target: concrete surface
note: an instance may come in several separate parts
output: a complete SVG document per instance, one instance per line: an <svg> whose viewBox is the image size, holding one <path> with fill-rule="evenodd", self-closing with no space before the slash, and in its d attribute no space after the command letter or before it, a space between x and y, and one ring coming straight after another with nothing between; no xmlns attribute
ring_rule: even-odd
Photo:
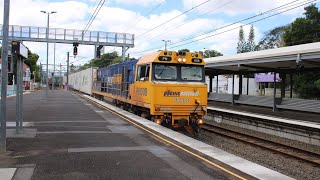
<svg viewBox="0 0 320 180"><path fill-rule="evenodd" d="M23 129L26 131L36 129L36 135L32 138L8 138L7 143L7 153L0 155L0 168L18 168L13 179L57 179L61 180L78 179L194 179L235 179L235 177L224 171L206 163L194 157L189 154L159 140L107 111L101 109L90 102L71 92L59 91L49 92L49 97L46 99L43 92L34 92L24 95L24 121L31 123ZM8 119L15 120L15 98L11 98L8 102ZM230 167L227 168L232 171L249 179L253 179L252 177Z"/></svg>

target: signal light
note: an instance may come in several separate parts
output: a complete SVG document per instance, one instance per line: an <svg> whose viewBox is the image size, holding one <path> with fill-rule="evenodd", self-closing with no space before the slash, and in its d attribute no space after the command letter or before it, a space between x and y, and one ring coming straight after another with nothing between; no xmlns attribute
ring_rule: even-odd
<svg viewBox="0 0 320 180"><path fill-rule="evenodd" d="M73 54L75 58L78 53L78 49L77 48L79 44L79 43L74 42L73 44L74 48L73 49Z"/></svg>
<svg viewBox="0 0 320 180"><path fill-rule="evenodd" d="M73 50L73 54L75 57L78 53L77 47L75 46Z"/></svg>
<svg viewBox="0 0 320 180"><path fill-rule="evenodd" d="M103 47L104 46L100 45L96 48L96 58L99 59L101 58L101 50Z"/></svg>

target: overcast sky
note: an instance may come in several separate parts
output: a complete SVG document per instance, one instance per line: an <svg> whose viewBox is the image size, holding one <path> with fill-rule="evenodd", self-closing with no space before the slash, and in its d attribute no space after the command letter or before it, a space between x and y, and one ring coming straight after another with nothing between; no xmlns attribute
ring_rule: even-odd
<svg viewBox="0 0 320 180"><path fill-rule="evenodd" d="M210 0L111 0L106 0L98 15L88 30L97 31L127 33L131 33L135 35L135 47L129 50L130 56L137 58L146 53L164 48L164 43L160 40L169 40L168 49L175 50L187 48L193 51L198 51L204 48L217 50L226 55L235 53L238 38L239 26L244 25L279 12L278 15L253 23L255 31L256 41L263 37L263 33L275 27L288 24L298 17L303 16L303 6L285 12L281 12L311 1L301 0ZM52 11L59 12L50 16L50 28L62 28L83 30L100 0L83 0L73 1L51 0L11 0L10 15L10 25L17 25L46 27L47 16L39 11L41 10ZM94 57L94 50L93 46L88 46L80 45L78 49L78 58L71 58L71 62L77 65L85 63ZM39 54L42 63L46 62L46 43L24 42L32 52ZM56 63L66 64L66 52L72 50L72 45L66 44L57 44L56 49ZM121 53L121 49L116 47L105 47L105 53L115 50ZM53 44L50 44L49 63L53 63ZM0 13L1 24L3 21L3 0L0 0L1 4ZM244 26L246 37L248 36L250 26ZM269 13L264 14L264 12L281 6L283 7ZM257 17L237 23L235 22L257 15ZM233 23L235 25L220 28ZM286 6L283 5L292 2Z"/></svg>

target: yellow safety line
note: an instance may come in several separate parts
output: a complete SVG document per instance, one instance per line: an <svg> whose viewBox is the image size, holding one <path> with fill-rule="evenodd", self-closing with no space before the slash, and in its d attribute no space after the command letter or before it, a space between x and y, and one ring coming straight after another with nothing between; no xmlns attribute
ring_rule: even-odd
<svg viewBox="0 0 320 180"><path fill-rule="evenodd" d="M121 117L123 119L129 122L142 129L156 137L174 146L192 155L222 170L240 179L245 180L247 179L237 174L232 172L221 166L207 159L192 152L191 151L184 148L179 145L176 144L158 135L147 129L136 123L119 113L115 112L112 110L102 105L101 105L94 101L90 99L85 97L87 99L95 104L100 107L107 110L113 114L114 114Z"/></svg>

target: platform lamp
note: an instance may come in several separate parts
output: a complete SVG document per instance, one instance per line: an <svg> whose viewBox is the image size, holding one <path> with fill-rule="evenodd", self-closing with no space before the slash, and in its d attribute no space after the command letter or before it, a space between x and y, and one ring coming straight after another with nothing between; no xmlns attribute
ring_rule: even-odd
<svg viewBox="0 0 320 180"><path fill-rule="evenodd" d="M48 61L49 51L49 20L50 14L58 13L55 11L48 12L46 11L39 11L45 14L47 14L47 27L46 32L47 48L47 61L46 68L47 72L46 85L46 97L48 97L49 85L49 81L48 83L49 77Z"/></svg>

